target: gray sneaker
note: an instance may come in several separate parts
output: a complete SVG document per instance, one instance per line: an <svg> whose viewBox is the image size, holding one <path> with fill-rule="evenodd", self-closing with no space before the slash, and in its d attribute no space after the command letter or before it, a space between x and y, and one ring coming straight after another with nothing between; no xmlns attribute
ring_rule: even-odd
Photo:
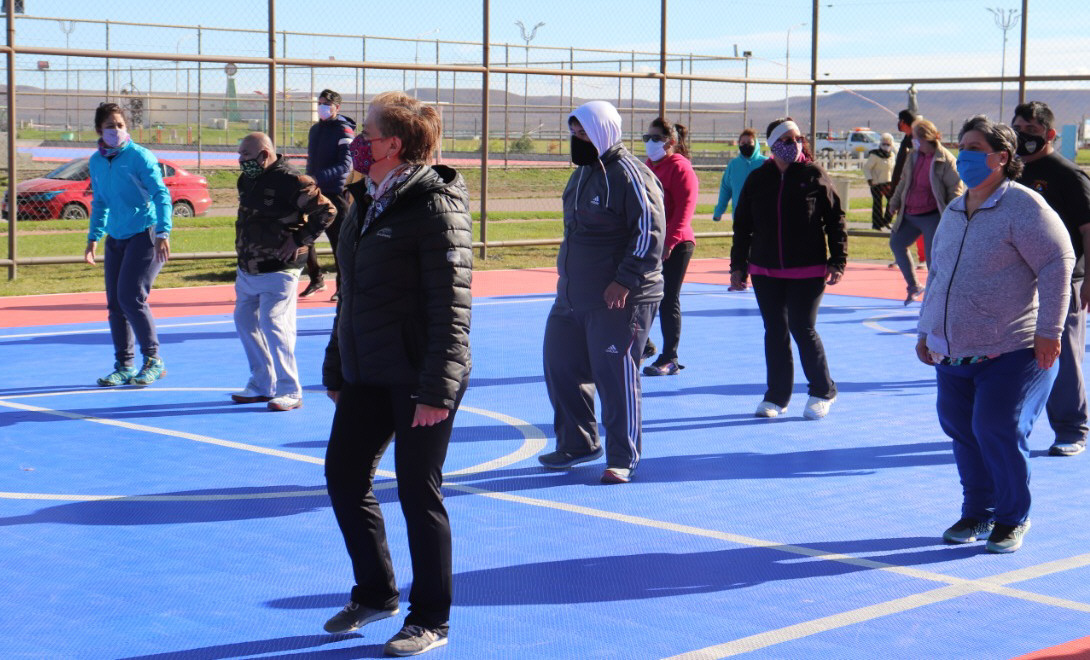
<svg viewBox="0 0 1090 660"><path fill-rule="evenodd" d="M1030 520L1028 519L1016 526L1000 523L996 523L988 539L985 549L991 553L1013 553L1021 547L1024 535L1030 527Z"/></svg>
<svg viewBox="0 0 1090 660"><path fill-rule="evenodd" d="M1052 445L1048 452L1050 456L1074 456L1083 452L1086 448L1086 444L1084 440L1083 442L1057 442Z"/></svg>
<svg viewBox="0 0 1090 660"><path fill-rule="evenodd" d="M429 629L416 625L407 624L384 645L384 655L399 657L417 655L449 643L447 630Z"/></svg>
<svg viewBox="0 0 1090 660"><path fill-rule="evenodd" d="M960 544L971 543L976 541L992 531L994 524L992 520L984 521L969 517L963 517L944 532L943 539L948 543Z"/></svg>
<svg viewBox="0 0 1090 660"><path fill-rule="evenodd" d="M351 600L343 609L327 621L324 625L324 630L329 633L338 634L352 632L369 623L393 616L399 613L399 608L395 606L392 610L378 610L359 605L359 604Z"/></svg>

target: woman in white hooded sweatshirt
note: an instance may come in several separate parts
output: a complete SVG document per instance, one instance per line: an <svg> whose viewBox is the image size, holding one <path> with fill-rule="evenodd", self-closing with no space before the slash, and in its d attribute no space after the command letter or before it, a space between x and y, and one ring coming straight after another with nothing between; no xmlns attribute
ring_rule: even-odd
<svg viewBox="0 0 1090 660"><path fill-rule="evenodd" d="M621 137L621 119L615 108L606 101L591 101L577 108L569 117L573 163L577 165L563 194L564 236L558 255L558 284L556 300L547 320L544 342L544 376L555 415L556 450L538 457L544 467L564 470L607 454L607 468L600 479L607 484L628 483L639 461L642 438L641 394L639 364L652 321L663 295L662 260L665 220L662 187L650 170L624 147ZM606 432L606 452L598 436L594 399L596 391L602 402L602 419Z"/></svg>

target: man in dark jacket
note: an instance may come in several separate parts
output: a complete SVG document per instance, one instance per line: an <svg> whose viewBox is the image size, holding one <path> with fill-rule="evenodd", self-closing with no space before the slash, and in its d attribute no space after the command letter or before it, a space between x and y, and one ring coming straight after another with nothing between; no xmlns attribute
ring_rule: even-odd
<svg viewBox="0 0 1090 660"><path fill-rule="evenodd" d="M283 411L301 407L302 393L294 356L296 333L296 286L309 248L324 229L332 224L336 211L333 204L320 193L313 179L294 170L276 153L270 138L263 133L251 133L239 145L239 161L242 174L238 180L239 205L236 226L236 248L238 259L234 320L250 366L250 379L242 391L231 395L236 403L268 402L269 410Z"/></svg>
<svg viewBox="0 0 1090 660"><path fill-rule="evenodd" d="M306 174L312 177L323 195L335 205L337 214L334 223L326 230L334 255L334 267L336 268L337 241L340 226L349 204L346 194L346 183L351 170L351 158L348 148L355 135L356 124L354 120L339 113L343 97L333 90L325 89L319 95L317 105L319 120L309 130ZM306 265L310 282L299 297L307 297L325 289L324 277L320 268L315 249L310 249Z"/></svg>
<svg viewBox="0 0 1090 660"><path fill-rule="evenodd" d="M1045 103L1034 101L1019 105L1015 108L1012 126L1018 133L1017 153L1026 165L1018 182L1037 191L1060 217L1069 233L1075 254L1075 263L1071 278L1070 302L1063 332L1058 374L1046 405L1047 417L1056 437L1048 453L1054 456L1074 456L1085 451L1088 429L1088 405L1082 367L1085 351L1087 309L1090 305L1090 283L1085 278L1085 254L1090 244L1090 179L1078 166L1055 151L1053 144L1056 135L1053 112Z"/></svg>
<svg viewBox="0 0 1090 660"><path fill-rule="evenodd" d="M641 385L638 369L651 324L663 295L662 254L665 230L665 216L662 185L646 166L624 148L621 136L621 119L614 106L604 101L592 101L576 109L569 117L573 162L577 165L563 194L564 238L558 254L558 294L546 324L544 346L544 367L546 384L555 413L556 450L538 457L543 466L561 470L602 456L594 410L595 390L601 399L608 453L602 483L627 483L639 461L642 439Z"/></svg>

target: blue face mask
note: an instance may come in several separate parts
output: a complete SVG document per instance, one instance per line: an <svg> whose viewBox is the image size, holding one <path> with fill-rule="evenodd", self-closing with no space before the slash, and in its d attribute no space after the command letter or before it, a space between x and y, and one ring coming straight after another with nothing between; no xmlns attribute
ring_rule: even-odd
<svg viewBox="0 0 1090 660"><path fill-rule="evenodd" d="M986 180L994 170L986 165L986 160L990 153L975 151L960 151L956 160L958 173L963 182L970 188L975 188Z"/></svg>

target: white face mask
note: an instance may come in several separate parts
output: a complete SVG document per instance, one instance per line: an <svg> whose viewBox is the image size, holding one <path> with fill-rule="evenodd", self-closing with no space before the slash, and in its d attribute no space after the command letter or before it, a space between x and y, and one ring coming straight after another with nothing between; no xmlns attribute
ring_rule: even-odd
<svg viewBox="0 0 1090 660"><path fill-rule="evenodd" d="M883 143L879 145L880 150L887 152L891 151L892 147L892 145Z"/></svg>
<svg viewBox="0 0 1090 660"><path fill-rule="evenodd" d="M651 140L644 142L645 152L649 159L653 161L658 161L665 157L666 153L665 143Z"/></svg>
<svg viewBox="0 0 1090 660"><path fill-rule="evenodd" d="M333 116L334 112L332 106L324 104L320 104L317 108L318 115L321 120L328 120Z"/></svg>

